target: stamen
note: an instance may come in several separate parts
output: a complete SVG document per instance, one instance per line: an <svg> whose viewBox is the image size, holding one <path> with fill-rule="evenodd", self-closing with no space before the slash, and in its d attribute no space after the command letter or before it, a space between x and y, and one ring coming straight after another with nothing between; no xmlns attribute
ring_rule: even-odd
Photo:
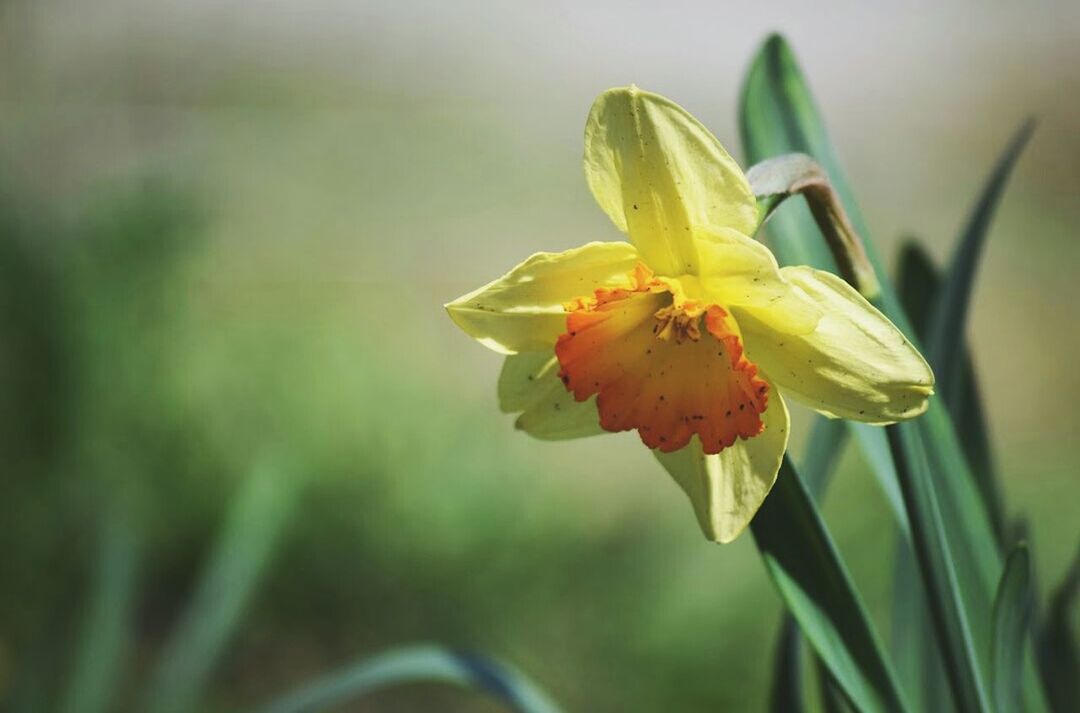
<svg viewBox="0 0 1080 713"><path fill-rule="evenodd" d="M680 344L686 340L698 341L701 337L700 324L703 310L694 303L688 303L682 307L668 306L657 311L654 315L657 321L654 331L659 339L668 341L674 336L676 343Z"/></svg>

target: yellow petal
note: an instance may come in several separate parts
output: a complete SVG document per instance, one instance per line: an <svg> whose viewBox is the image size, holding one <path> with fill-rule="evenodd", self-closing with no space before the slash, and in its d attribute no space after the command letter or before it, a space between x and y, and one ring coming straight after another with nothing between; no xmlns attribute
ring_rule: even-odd
<svg viewBox="0 0 1080 713"><path fill-rule="evenodd" d="M705 292L717 303L729 307L741 307L750 311L775 329L788 333L807 334L814 330L822 315L822 310L800 290L785 280L772 252L760 242L733 229L699 230L694 233L701 261L700 283Z"/></svg>
<svg viewBox="0 0 1080 713"><path fill-rule="evenodd" d="M683 489L690 499L703 532L708 539L722 543L731 542L745 529L761 505L774 483L787 445L789 426L789 415L785 404L779 393L774 393L763 416L765 430L758 436L737 442L716 455L705 455L697 438L686 448L667 454L654 450L655 456Z"/></svg>
<svg viewBox="0 0 1080 713"><path fill-rule="evenodd" d="M873 423L888 423L913 417L923 412L933 391L934 377L926 361L895 326L846 282L833 274L806 267L786 267L781 271L786 280L798 288L821 308L824 314L813 333L804 335L785 333L746 311L735 310L749 358L784 392L825 415Z"/></svg>
<svg viewBox="0 0 1080 713"><path fill-rule="evenodd" d="M559 363L554 353L548 351L526 353L507 356L498 383L499 408L507 413L520 413L515 423L516 427L537 438L545 440L563 440L596 435L604 432L600 425L595 399L578 402L559 379Z"/></svg>
<svg viewBox="0 0 1080 713"><path fill-rule="evenodd" d="M758 215L753 193L741 169L711 133L683 109L666 98L632 87L608 90L595 101L586 125L584 163L587 180L595 198L619 229L627 233L650 267L659 275L670 276L698 272L697 252L690 235L695 226L734 229L747 234L755 230Z"/></svg>
<svg viewBox="0 0 1080 713"><path fill-rule="evenodd" d="M591 297L599 286L629 286L629 275L640 259L633 246L623 242L595 242L560 253L537 253L527 259L504 276L446 305L450 317L463 331L497 352L509 354L525 351L551 350L557 337L567 329L564 304L580 297Z"/></svg>

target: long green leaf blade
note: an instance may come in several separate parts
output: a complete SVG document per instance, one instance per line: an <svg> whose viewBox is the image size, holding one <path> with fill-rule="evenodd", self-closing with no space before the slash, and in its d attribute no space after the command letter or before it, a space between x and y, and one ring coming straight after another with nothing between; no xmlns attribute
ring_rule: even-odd
<svg viewBox="0 0 1080 713"><path fill-rule="evenodd" d="M957 385L941 384L939 371L939 387L942 391L979 491L981 495L999 544L1003 543L1004 529L1004 507L990 443L986 415L978 385L969 346L965 342L961 347L962 367L956 371ZM911 320L917 335L925 341L940 293L942 278L929 256L920 246L908 241L901 248L899 260L898 285L904 309Z"/></svg>
<svg viewBox="0 0 1080 713"><path fill-rule="evenodd" d="M551 698L517 670L503 663L475 655L452 651L436 645L421 644L396 648L329 674L278 698L260 709L258 713L314 713L342 705L377 690L409 683L426 682L443 682L484 691L518 713L559 713L560 709Z"/></svg>
<svg viewBox="0 0 1080 713"><path fill-rule="evenodd" d="M895 549L892 592L892 630L891 649L897 669L909 695L922 702L922 709L930 711L945 711L953 709L949 685L944 674L944 665L931 626L926 595L912 548L903 537L898 537ZM928 255L915 242L907 242L901 247L897 283L903 307L919 337L924 337L937 294L940 278Z"/></svg>
<svg viewBox="0 0 1080 713"><path fill-rule="evenodd" d="M1013 549L1008 558L994 602L992 637L992 667L994 699L997 713L1018 713L1022 712L1022 675L1026 642L1033 606L1030 558L1026 545L1020 544Z"/></svg>
<svg viewBox="0 0 1080 713"><path fill-rule="evenodd" d="M990 713L990 702L970 625L971 613L966 609L960 593L958 570L945 536L945 528L922 442L916 426L909 422L887 427L887 432L897 466L906 507L911 519L913 542L928 593L930 608L957 707L965 713Z"/></svg>
<svg viewBox="0 0 1080 713"><path fill-rule="evenodd" d="M785 458L775 485L751 523L752 532L766 568L789 610L798 622L804 635L851 701L863 712L906 710L900 690L864 607L838 552L810 496L789 459Z"/></svg>
<svg viewBox="0 0 1080 713"><path fill-rule="evenodd" d="M959 371L963 366L962 350L967 314L979 259L992 219L1008 178L1020 155L1030 139L1035 127L1034 120L1028 120L1016 132L996 164L969 218L958 245L939 299L935 301L927 341L927 356L944 388L952 390L960 387Z"/></svg>

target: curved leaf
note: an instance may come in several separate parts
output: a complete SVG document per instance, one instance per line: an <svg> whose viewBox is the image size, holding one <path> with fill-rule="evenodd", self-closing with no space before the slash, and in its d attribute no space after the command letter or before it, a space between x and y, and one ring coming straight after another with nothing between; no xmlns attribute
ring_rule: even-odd
<svg viewBox="0 0 1080 713"><path fill-rule="evenodd" d="M396 648L333 672L275 700L259 709L259 713L304 713L328 710L331 706L338 706L380 689L409 683L426 682L443 682L480 690L503 702L518 713L559 713L560 709L553 701L522 674L506 664L472 654L452 651L436 645L420 644Z"/></svg>

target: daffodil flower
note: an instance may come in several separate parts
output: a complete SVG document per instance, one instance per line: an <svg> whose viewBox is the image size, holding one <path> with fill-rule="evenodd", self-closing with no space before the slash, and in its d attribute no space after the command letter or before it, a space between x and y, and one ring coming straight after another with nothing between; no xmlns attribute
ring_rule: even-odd
<svg viewBox="0 0 1080 713"><path fill-rule="evenodd" d="M744 173L712 134L686 111L666 98L632 87L607 90L594 103L585 130L584 172L595 200L630 242L594 242L560 253L536 253L500 278L446 305L456 325L486 346L509 355L499 380L501 409L518 414L517 426L539 438L560 439L633 429L688 494L706 537L726 543L747 526L775 481L790 435L786 395L825 415L881 425L913 417L926 409L934 378L922 356L887 318L838 276L807 267L779 267L772 253L753 237L760 222L756 201Z"/></svg>

